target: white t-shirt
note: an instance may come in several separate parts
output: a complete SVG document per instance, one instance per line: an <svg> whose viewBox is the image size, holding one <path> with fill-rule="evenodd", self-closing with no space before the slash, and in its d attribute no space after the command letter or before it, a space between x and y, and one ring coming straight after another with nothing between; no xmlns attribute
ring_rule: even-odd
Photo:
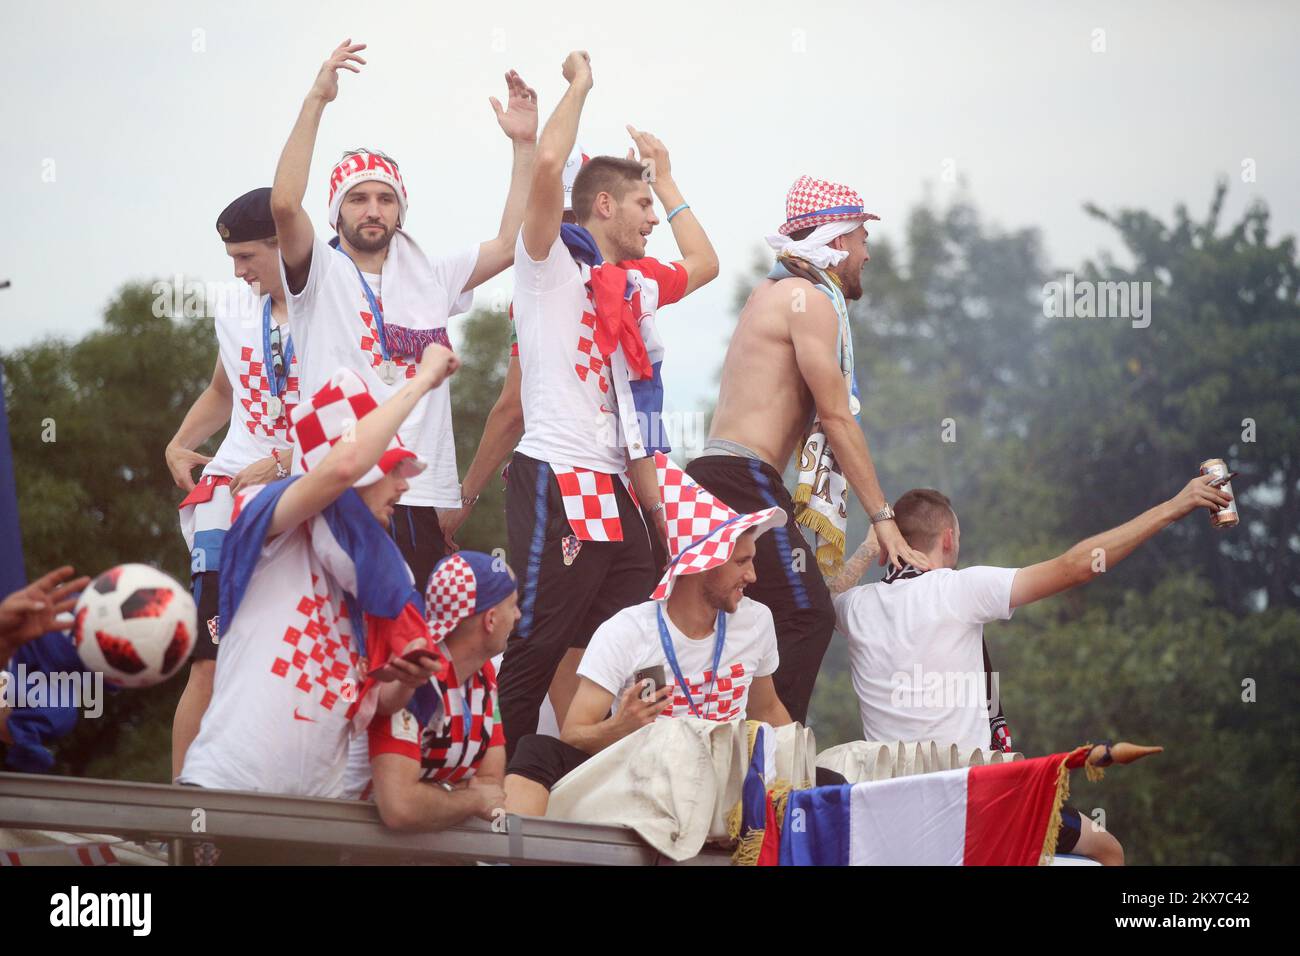
<svg viewBox="0 0 1300 956"><path fill-rule="evenodd" d="M916 577L853 587L833 597L839 630L848 638L852 682L859 701L866 741L936 741L941 745L956 743L963 752L991 745L983 651L983 623L1011 618L1010 597L1016 569L978 566L960 570L936 569Z"/></svg>
<svg viewBox="0 0 1300 956"><path fill-rule="evenodd" d="M266 542L239 608L222 640L212 697L196 739L189 749L179 782L211 788L249 790L305 796L342 797L349 741L356 732L363 736L377 701L374 692L357 699L364 675L350 620L343 607L344 591L356 592L356 569L319 514L301 525ZM243 507L263 486L241 493Z"/></svg>
<svg viewBox="0 0 1300 956"><path fill-rule="evenodd" d="M746 716L749 688L754 678L773 675L779 662L774 621L769 608L748 598L742 598L735 613L727 616L726 635L716 682L712 670L716 632L702 639L689 639L674 625L665 608L664 618L682 674L702 718L722 721L743 720ZM660 639L656 611L660 602L649 601L619 611L596 630L576 672L615 695L614 708L641 668L664 665L666 679L676 687L671 702L656 719L692 716L691 709L667 662Z"/></svg>
<svg viewBox="0 0 1300 956"><path fill-rule="evenodd" d="M240 295L237 306L222 306L215 319L219 357L234 394L229 427L214 457L203 469L202 474L235 477L246 467L270 456L273 448L288 449L293 445L288 433L290 412L299 400L299 365L296 354L287 371L287 390L279 394L282 405L281 416L273 419L270 412L271 393L263 333L263 308L269 296L255 297L251 295ZM281 324L282 348L286 354L289 346L289 323Z"/></svg>
<svg viewBox="0 0 1300 956"><path fill-rule="evenodd" d="M394 357L401 374L393 385L386 385L376 372L382 360L376 323L356 267L347 256L316 238L307 282L297 295L287 295L301 373L301 394L306 401L343 366L360 374L376 401L382 403L405 385L406 378L414 376L418 357L410 362ZM455 508L461 503L453 432L449 381L423 396L397 432L405 445L420 454L429 464L425 471L409 480L410 488L399 501L407 505ZM436 313L434 328L445 329L447 316L470 308L472 297L462 292L478 261L477 243L451 256L429 259L437 292L428 307ZM385 314L385 322L403 326L402 316ZM371 282L372 290L380 300L381 283Z"/></svg>
<svg viewBox="0 0 1300 956"><path fill-rule="evenodd" d="M526 428L517 450L537 460L617 475L626 470L627 448L638 458L645 455L628 380L626 361L620 345L607 366L593 343L594 309L580 268L558 234L544 261L532 260L524 245L521 232L516 244L513 312L521 369L521 400Z"/></svg>

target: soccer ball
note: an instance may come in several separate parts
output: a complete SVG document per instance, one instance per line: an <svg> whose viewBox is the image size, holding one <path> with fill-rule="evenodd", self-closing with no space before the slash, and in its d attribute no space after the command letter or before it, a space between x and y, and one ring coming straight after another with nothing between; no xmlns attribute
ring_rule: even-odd
<svg viewBox="0 0 1300 956"><path fill-rule="evenodd" d="M88 670L102 673L109 684L131 688L150 687L170 678L188 660L196 641L197 611L190 592L164 572L143 564L123 564L100 574L82 593L76 605L71 635L81 660Z"/></svg>

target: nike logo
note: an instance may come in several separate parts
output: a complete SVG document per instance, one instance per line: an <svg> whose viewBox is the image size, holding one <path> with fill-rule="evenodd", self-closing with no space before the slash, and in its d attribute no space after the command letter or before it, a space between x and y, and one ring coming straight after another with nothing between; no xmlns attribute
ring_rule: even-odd
<svg viewBox="0 0 1300 956"><path fill-rule="evenodd" d="M295 720L311 722L316 722L314 718L306 717L299 714L296 706L294 709L293 716Z"/></svg>
<svg viewBox="0 0 1300 956"><path fill-rule="evenodd" d="M613 414L613 410L609 408L602 404L600 407L600 412L608 414Z"/></svg>

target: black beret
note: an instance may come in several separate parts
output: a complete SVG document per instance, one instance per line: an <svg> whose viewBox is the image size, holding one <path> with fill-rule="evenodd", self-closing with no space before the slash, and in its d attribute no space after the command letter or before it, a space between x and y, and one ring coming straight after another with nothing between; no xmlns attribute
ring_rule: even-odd
<svg viewBox="0 0 1300 956"><path fill-rule="evenodd" d="M271 187L262 187L244 194L229 204L218 217L216 228L222 240L226 242L242 242L275 237L276 231L270 204Z"/></svg>

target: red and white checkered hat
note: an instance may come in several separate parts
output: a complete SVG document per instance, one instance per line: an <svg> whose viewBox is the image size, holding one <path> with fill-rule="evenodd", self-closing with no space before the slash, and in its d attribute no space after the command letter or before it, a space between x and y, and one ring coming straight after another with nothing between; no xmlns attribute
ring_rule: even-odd
<svg viewBox="0 0 1300 956"><path fill-rule="evenodd" d="M864 221L880 219L876 214L865 212L863 200L857 192L844 185L825 180L818 180L805 175L797 179L788 192L786 202L787 221L777 229L781 235L789 235L796 231L830 222L859 220Z"/></svg>
<svg viewBox="0 0 1300 956"><path fill-rule="evenodd" d="M768 529L785 524L788 515L779 507L772 507L750 514L738 514L696 483L661 452L655 452L655 458L672 559L665 574L651 597L652 601L668 598L677 576L697 573L723 565L730 559L740 535L754 527L760 535Z"/></svg>
<svg viewBox="0 0 1300 956"><path fill-rule="evenodd" d="M293 467L295 472L306 473L322 461L336 442L353 432L358 421L379 405L356 372L345 368L338 371L309 401L298 404L291 413L294 448ZM401 467L406 477L422 472L428 463L404 445L395 434L379 461L353 487L369 486L397 467Z"/></svg>

